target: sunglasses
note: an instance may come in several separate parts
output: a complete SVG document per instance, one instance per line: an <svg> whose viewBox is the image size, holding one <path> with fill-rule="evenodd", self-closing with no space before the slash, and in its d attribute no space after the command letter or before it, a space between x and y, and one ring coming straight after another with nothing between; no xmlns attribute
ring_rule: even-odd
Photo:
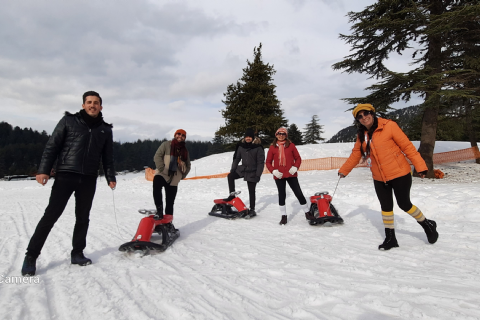
<svg viewBox="0 0 480 320"><path fill-rule="evenodd" d="M175 134L181 136L185 138L186 136L186 135L179 133Z"/></svg>
<svg viewBox="0 0 480 320"><path fill-rule="evenodd" d="M280 132L275 135L279 136L277 135L286 136L286 133Z"/></svg>
<svg viewBox="0 0 480 320"><path fill-rule="evenodd" d="M362 114L358 114L356 118L356 120L360 120L367 116L367 115L371 115L374 113L371 111L364 111L362 116Z"/></svg>

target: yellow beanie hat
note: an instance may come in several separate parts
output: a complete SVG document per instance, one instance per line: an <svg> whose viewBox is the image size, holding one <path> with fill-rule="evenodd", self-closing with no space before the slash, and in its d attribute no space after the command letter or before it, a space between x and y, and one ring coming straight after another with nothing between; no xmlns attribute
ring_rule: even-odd
<svg viewBox="0 0 480 320"><path fill-rule="evenodd" d="M366 110L370 111L375 112L375 108L370 104L359 104L353 109L352 113L355 119L359 111Z"/></svg>

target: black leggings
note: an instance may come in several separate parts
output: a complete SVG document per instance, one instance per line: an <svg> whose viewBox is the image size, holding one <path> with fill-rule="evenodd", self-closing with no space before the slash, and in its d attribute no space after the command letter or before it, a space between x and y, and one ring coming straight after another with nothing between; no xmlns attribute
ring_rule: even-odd
<svg viewBox="0 0 480 320"><path fill-rule="evenodd" d="M404 212L410 210L413 206L410 200L410 191L412 183L412 177L410 173L404 176L396 178L385 183L381 181L374 180L374 185L377 196L380 202L382 211L389 212L393 211L393 201L392 188L398 205Z"/></svg>
<svg viewBox="0 0 480 320"><path fill-rule="evenodd" d="M247 181L247 184L249 192L250 209L253 210L255 209L256 196L256 192L255 191L257 183L253 182ZM227 177L228 180L229 190L230 193L235 191L235 180L241 178L236 172L232 172L234 173L229 173Z"/></svg>
<svg viewBox="0 0 480 320"><path fill-rule="evenodd" d="M280 206L284 206L285 205L286 193L286 183L288 182L289 185L291 189L294 193L296 197L299 201L301 205L303 205L307 203L299 184L298 179L297 177L289 177L291 178L279 179L275 179L275 181L278 191L279 204Z"/></svg>
<svg viewBox="0 0 480 320"><path fill-rule="evenodd" d="M161 175L155 175L153 182L153 194L155 205L157 209L157 213L159 211L163 214L163 209L162 188L165 188L166 199L165 214L169 215L173 215L173 211L174 203L176 196L178 188L177 186L172 186L168 183L166 181Z"/></svg>

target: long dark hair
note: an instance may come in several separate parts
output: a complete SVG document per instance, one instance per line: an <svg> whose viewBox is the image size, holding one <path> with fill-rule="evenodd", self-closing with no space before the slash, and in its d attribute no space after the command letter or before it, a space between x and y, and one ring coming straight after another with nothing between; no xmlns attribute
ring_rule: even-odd
<svg viewBox="0 0 480 320"><path fill-rule="evenodd" d="M287 137L285 140L286 141L285 144L285 148L287 148L290 144L291 142L292 144L291 139L290 141ZM276 148L277 142L278 140L276 136L275 137L271 145L275 146Z"/></svg>
<svg viewBox="0 0 480 320"><path fill-rule="evenodd" d="M360 141L360 150L363 158L366 159L366 158L370 153L370 144L367 144L365 152L363 149L363 144L365 140L365 131L367 131L367 133L371 140L374 131L377 129L378 125L378 118L377 118L375 113L372 113L373 119L374 117L374 122L372 126L368 129L357 120L355 120L355 124L357 127L357 136Z"/></svg>

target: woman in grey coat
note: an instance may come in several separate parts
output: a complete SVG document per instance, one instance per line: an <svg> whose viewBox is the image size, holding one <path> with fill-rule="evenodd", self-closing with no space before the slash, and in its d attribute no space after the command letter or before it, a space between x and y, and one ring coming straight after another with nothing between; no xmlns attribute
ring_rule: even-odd
<svg viewBox="0 0 480 320"><path fill-rule="evenodd" d="M264 168L265 158L265 154L259 138L254 138L254 131L251 129L247 129L243 140L237 144L236 150L234 154L232 166L230 172L227 177L228 181L230 195L228 200L232 200L235 196L235 180L243 177L247 184L249 192L250 208L247 215L243 217L247 219L256 216L255 207L256 195L255 193L256 185L260 180ZM242 161L241 165L238 164Z"/></svg>

